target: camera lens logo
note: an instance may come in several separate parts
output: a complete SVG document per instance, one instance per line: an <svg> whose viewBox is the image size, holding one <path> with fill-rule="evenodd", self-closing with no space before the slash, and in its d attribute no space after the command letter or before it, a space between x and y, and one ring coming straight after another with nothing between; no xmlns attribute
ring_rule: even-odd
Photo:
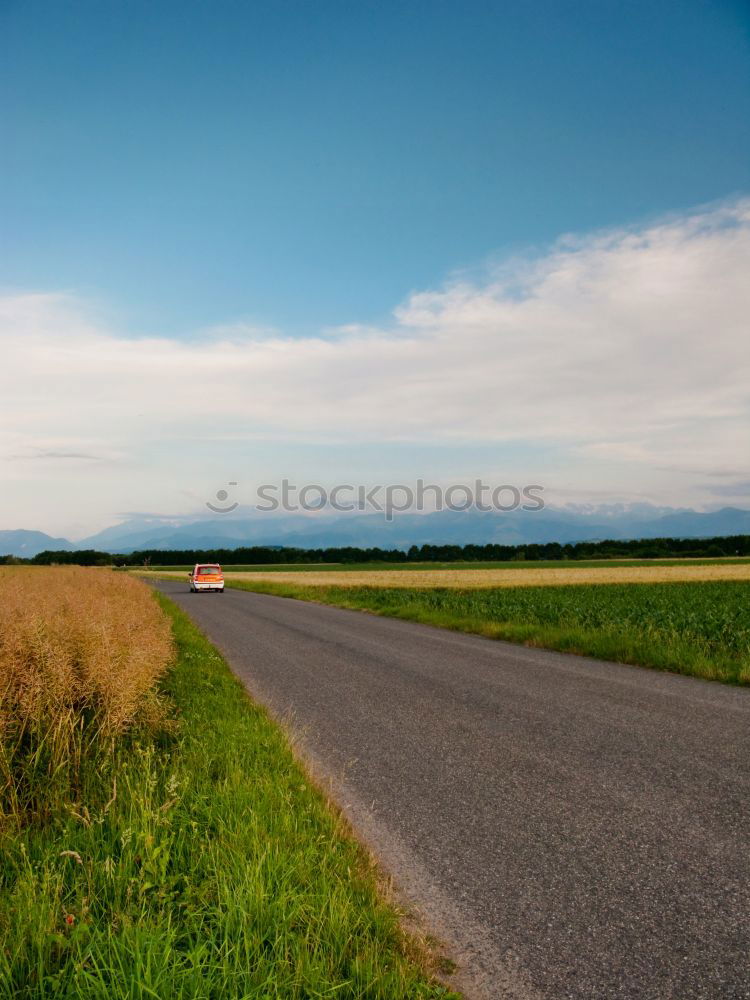
<svg viewBox="0 0 750 1000"><path fill-rule="evenodd" d="M207 500L206 505L213 512L224 514L228 513L236 509L240 504L236 501L231 501L229 492L225 488L220 488L215 495L215 499L219 501L219 505ZM239 485L234 480L227 485L233 487ZM230 500L229 504L226 503Z"/></svg>

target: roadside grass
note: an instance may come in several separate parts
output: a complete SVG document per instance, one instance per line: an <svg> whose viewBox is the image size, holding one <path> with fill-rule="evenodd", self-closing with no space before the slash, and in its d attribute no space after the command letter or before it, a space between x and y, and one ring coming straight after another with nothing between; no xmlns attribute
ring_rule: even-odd
<svg viewBox="0 0 750 1000"><path fill-rule="evenodd" d="M476 589L315 586L226 579L229 587L351 608L533 646L558 650L736 684L750 684L750 583L742 581L683 583L644 583Z"/></svg>
<svg viewBox="0 0 750 1000"><path fill-rule="evenodd" d="M431 979L427 949L403 933L396 909L382 897L375 866L303 771L280 728L248 697L217 651L170 601L159 598L173 625L178 658L160 686L176 720L159 732L134 725L114 744L109 768L84 775L83 788L101 787L90 803L76 799L45 821L0 828L0 998L121 998L131 1000L222 998L363 998L382 999L455 997Z"/></svg>

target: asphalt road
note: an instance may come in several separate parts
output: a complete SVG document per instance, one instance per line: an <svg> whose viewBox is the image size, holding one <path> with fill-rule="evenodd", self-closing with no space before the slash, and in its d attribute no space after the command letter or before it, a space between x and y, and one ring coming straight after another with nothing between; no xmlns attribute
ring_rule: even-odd
<svg viewBox="0 0 750 1000"><path fill-rule="evenodd" d="M677 1000L750 998L750 692L673 675L517 646L356 612L239 591L191 595L181 581L156 584L186 610L218 646L251 692L289 726L316 774L331 783L334 796L433 931L446 940L462 967L456 982L471 997Z"/></svg>

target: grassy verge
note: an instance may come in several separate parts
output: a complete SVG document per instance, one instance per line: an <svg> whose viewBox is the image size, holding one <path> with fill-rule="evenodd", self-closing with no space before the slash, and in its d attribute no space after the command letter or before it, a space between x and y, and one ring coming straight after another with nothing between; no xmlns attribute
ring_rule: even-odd
<svg viewBox="0 0 750 1000"><path fill-rule="evenodd" d="M737 684L750 684L750 585L746 582L723 582L584 585L483 589L296 586L265 581L234 581L226 577L230 587L353 608L529 645L559 650Z"/></svg>
<svg viewBox="0 0 750 1000"><path fill-rule="evenodd" d="M378 896L376 871L302 771L279 728L246 695L218 653L182 613L165 600L163 605L173 619L178 659L161 686L179 719L159 736L135 726L116 745L95 808L78 801L46 821L0 830L0 998L259 998L432 998L454 996L429 980L423 953L402 934L395 910ZM89 773L81 787L93 788L98 775Z"/></svg>

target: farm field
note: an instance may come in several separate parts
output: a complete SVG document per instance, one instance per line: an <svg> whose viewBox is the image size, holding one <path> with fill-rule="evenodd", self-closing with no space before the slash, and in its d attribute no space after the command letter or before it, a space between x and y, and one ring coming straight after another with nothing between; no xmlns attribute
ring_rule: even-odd
<svg viewBox="0 0 750 1000"><path fill-rule="evenodd" d="M468 573L450 586L334 585L319 580L313 585L303 585L304 575L291 582L274 579L230 578L228 586L367 611L511 641L737 684L750 684L750 583L747 576L734 580L701 579L686 581L661 582L649 573L649 582L618 583L610 578L611 570L605 570L605 585L581 581L571 585L474 586L476 574Z"/></svg>
<svg viewBox="0 0 750 1000"><path fill-rule="evenodd" d="M384 901L372 861L353 840L343 822L307 778L280 729L248 697L216 650L176 607L127 574L96 568L0 568L0 669L4 683L0 715L0 998L123 998L222 997L305 998L314 996L443 999L453 995L433 982L427 947L403 934L396 909Z"/></svg>
<svg viewBox="0 0 750 1000"><path fill-rule="evenodd" d="M251 571L238 569L231 572L231 581L290 583L309 587L360 586L411 589L417 587L466 588L534 587L568 585L719 581L731 580L750 581L750 562L728 563L627 565L606 563L593 566L570 565L563 567L530 565L522 570L504 567L417 569L372 568L355 570L331 570L309 569L292 571L255 569ZM185 574L180 570L153 570L160 575L177 578Z"/></svg>

